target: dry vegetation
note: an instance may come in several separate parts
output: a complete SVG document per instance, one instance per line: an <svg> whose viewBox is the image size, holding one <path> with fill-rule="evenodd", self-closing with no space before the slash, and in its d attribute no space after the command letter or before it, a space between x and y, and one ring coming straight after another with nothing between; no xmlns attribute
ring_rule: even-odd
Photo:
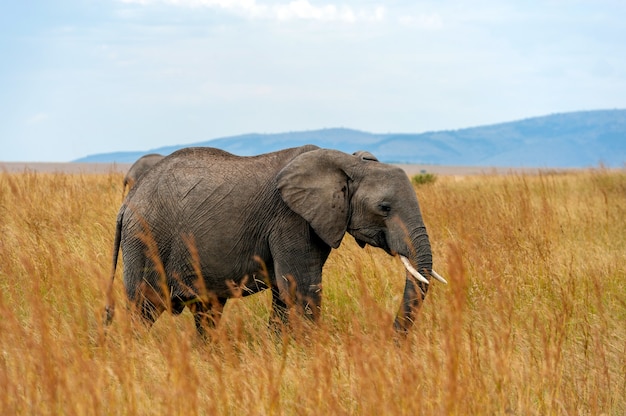
<svg viewBox="0 0 626 416"><path fill-rule="evenodd" d="M230 301L213 342L205 345L196 338L191 315L163 316L150 331L132 326L124 307L121 278L116 281L117 315L106 335L101 323L117 210L121 200L122 174L0 174L0 414L157 414L269 414L273 415L312 414L406 415L423 414L595 414L626 415L626 173L599 170L576 173L504 176L439 177L435 183L416 188L433 244L435 268L451 282L447 287L435 282L413 330L405 341L395 339L390 327L404 287L401 263L374 249L360 250L350 236L331 256L325 271L322 325L302 338L272 339L266 328L270 309L268 293Z"/></svg>

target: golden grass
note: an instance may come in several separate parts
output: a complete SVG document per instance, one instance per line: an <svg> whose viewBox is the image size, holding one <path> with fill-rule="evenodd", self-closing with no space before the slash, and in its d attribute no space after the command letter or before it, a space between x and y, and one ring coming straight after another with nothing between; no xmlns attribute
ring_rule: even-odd
<svg viewBox="0 0 626 416"><path fill-rule="evenodd" d="M196 338L192 317L187 311L177 318L164 314L150 331L134 327L125 309L121 278L116 279L117 315L106 335L102 325L105 290L109 274L116 213L121 201L123 175L17 174L0 173L0 414L118 414L131 415L198 414L306 415L311 414L407 415L424 414L595 414L626 415L626 173L595 170L577 173L506 176L439 177L436 183L416 188L433 245L435 268L451 282L447 287L435 282L407 340L396 340L390 327L400 302L404 279L400 262L375 249L360 250L350 236L331 256L325 270L322 324L300 339L274 340L267 331L270 298L267 293L229 301L213 342L205 345Z"/></svg>

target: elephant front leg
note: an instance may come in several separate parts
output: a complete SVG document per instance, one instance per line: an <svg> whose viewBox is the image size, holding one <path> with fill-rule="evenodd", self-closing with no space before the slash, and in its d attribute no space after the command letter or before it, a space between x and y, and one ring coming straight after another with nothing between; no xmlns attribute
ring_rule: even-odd
<svg viewBox="0 0 626 416"><path fill-rule="evenodd" d="M274 264L271 282L272 282L273 306L272 319L283 324L293 325L293 316L305 317L305 321L317 322L321 314L322 284L322 269L331 249L315 236L311 235L311 240L307 239L299 244L292 239L281 244L276 244L271 248L274 255ZM302 233L312 232L307 225Z"/></svg>
<svg viewBox="0 0 626 416"><path fill-rule="evenodd" d="M429 286L417 280L407 273L402 304L394 323L394 329L399 332L406 334L413 324L415 320L415 316L419 307L422 303L426 295Z"/></svg>
<svg viewBox="0 0 626 416"><path fill-rule="evenodd" d="M278 287L274 285L271 290L272 292L272 311L270 316L269 327L274 333L279 334L282 332L282 328L288 323L288 306L285 302L281 297Z"/></svg>
<svg viewBox="0 0 626 416"><path fill-rule="evenodd" d="M319 320L321 309L321 283L309 284L298 284L296 279L289 275L279 277L277 283L272 289L272 313L270 319L270 327L279 334L282 327L289 324L291 315L295 313L311 321L316 322Z"/></svg>
<svg viewBox="0 0 626 416"><path fill-rule="evenodd" d="M302 283L298 284L295 279L288 279L287 288L281 290L283 297L287 299L286 303L290 307L290 311L294 310L302 316L312 321L316 322L319 320L321 309L321 283L312 283L314 284Z"/></svg>
<svg viewBox="0 0 626 416"><path fill-rule="evenodd" d="M188 306L193 315L196 328L198 334L201 338L206 339L208 338L208 331L215 328L218 324L221 317L226 300L226 298L213 297L207 302L197 299Z"/></svg>

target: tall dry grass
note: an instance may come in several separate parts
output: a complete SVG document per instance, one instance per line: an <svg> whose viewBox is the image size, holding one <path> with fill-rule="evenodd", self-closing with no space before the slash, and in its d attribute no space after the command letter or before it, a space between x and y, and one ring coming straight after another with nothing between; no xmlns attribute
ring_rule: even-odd
<svg viewBox="0 0 626 416"><path fill-rule="evenodd" d="M0 414L137 414L253 414L266 415L318 414L401 415L428 414L595 414L626 415L626 173L597 170L578 173L506 176L439 177L436 183L416 188L433 245L435 268L451 282L447 287L434 282L416 325L406 340L398 342L390 328L401 298L403 279L402 264L376 249L361 250L349 236L325 267L322 325L297 340L272 338L267 330L270 298L267 293L230 301L212 343L199 342L189 312L175 318L164 314L150 331L135 327L124 308L121 278L116 281L117 316L106 335L101 322L110 263L116 213L121 201L122 175L0 174Z"/></svg>

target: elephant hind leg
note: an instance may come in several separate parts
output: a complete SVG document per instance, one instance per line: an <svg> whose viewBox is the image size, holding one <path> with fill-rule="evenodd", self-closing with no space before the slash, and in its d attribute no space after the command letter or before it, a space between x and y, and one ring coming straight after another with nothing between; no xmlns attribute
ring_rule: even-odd
<svg viewBox="0 0 626 416"><path fill-rule="evenodd" d="M197 332L202 339L206 339L208 335L208 331L215 328L218 324L221 318L222 312L227 299L219 297L213 297L207 303L199 299L194 299L188 306L194 317L194 320Z"/></svg>
<svg viewBox="0 0 626 416"><path fill-rule="evenodd" d="M136 310L142 321L146 326L150 327L167 308L164 296L158 291L145 281L143 281L135 292L134 301Z"/></svg>

